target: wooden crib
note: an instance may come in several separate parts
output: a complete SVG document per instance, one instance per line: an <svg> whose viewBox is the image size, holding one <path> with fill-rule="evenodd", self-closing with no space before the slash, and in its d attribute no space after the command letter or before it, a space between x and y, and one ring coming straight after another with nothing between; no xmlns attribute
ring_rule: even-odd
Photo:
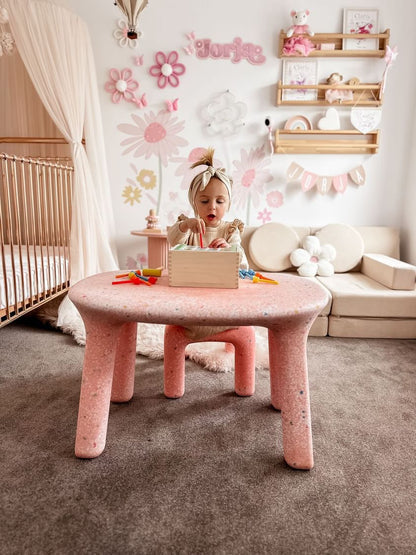
<svg viewBox="0 0 416 555"><path fill-rule="evenodd" d="M4 153L0 155L1 169L0 194L0 328L18 317L60 295L68 289L70 276L70 253L69 249L73 168L67 163L59 161L16 156Z"/></svg>

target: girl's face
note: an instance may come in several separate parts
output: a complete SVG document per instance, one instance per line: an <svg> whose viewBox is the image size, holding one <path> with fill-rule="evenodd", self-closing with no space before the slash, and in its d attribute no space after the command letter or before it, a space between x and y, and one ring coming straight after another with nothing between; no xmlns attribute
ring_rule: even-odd
<svg viewBox="0 0 416 555"><path fill-rule="evenodd" d="M230 201L227 189L222 181L215 177L213 177L203 191L199 191L196 195L195 203L198 211L199 217L204 220L207 227L217 227L220 223L230 206Z"/></svg>

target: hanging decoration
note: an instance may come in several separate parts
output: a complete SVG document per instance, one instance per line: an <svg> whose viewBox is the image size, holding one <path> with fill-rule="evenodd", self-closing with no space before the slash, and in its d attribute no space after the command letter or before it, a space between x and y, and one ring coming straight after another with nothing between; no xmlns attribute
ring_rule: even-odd
<svg viewBox="0 0 416 555"><path fill-rule="evenodd" d="M383 73L382 80L382 85L381 89L384 94L386 84L387 76L388 71L393 64L396 59L398 55L398 48L399 47L395 46L391 49L387 44L386 48L386 52L384 58L386 65Z"/></svg>
<svg viewBox="0 0 416 555"><path fill-rule="evenodd" d="M138 46L138 38L132 38L128 37L128 33L129 29L126 20L120 19L117 23L118 28L113 31L113 36L117 41L120 47L124 47L129 46L132 50Z"/></svg>
<svg viewBox="0 0 416 555"><path fill-rule="evenodd" d="M381 120L382 111L381 108L352 108L350 115L351 122L354 127L363 134L369 133L377 128Z"/></svg>
<svg viewBox="0 0 416 555"><path fill-rule="evenodd" d="M3 7L0 7L0 58L4 54L11 55L14 51L14 45L15 47L14 40L12 34L8 31L6 26L9 20L7 9Z"/></svg>
<svg viewBox="0 0 416 555"><path fill-rule="evenodd" d="M338 193L344 193L348 185L348 178L355 184L360 186L365 184L366 175L364 167L361 165L354 168L347 172L341 174L329 176L327 175L323 176L307 170L295 162L292 162L286 172L288 182L301 182L302 191L306 192L312 189L315 185L319 193L326 194L330 191L332 186Z"/></svg>
<svg viewBox="0 0 416 555"><path fill-rule="evenodd" d="M141 108L147 105L147 101L144 93L140 98L135 96L135 91L139 88L139 84L136 80L132 79L132 71L126 67L120 71L114 68L109 70L110 80L105 83L105 90L111 94L112 94L112 103L119 103L121 99L131 102L137 105L137 107Z"/></svg>
<svg viewBox="0 0 416 555"><path fill-rule="evenodd" d="M178 76L185 74L185 67L182 63L178 63L179 56L177 51L172 51L166 55L162 52L158 51L155 56L156 64L150 67L149 72L151 75L158 78L157 84L159 88L163 88L168 84L173 87L177 87L179 84L179 80Z"/></svg>
<svg viewBox="0 0 416 555"><path fill-rule="evenodd" d="M114 0L114 5L118 7L127 19L127 31L126 35L128 39L135 40L142 35L137 31L137 27L139 15L148 4L148 0Z"/></svg>
<svg viewBox="0 0 416 555"><path fill-rule="evenodd" d="M254 65L259 65L265 63L266 59L262 51L262 47L251 43L246 43L239 37L234 38L231 43L213 43L209 38L201 39L196 39L194 31L186 35L189 42L184 48L185 53L189 55L194 54L200 59L228 59L233 63L238 63L244 59L248 62Z"/></svg>
<svg viewBox="0 0 416 555"><path fill-rule="evenodd" d="M209 134L214 135L220 135L224 137L236 134L243 128L244 124L243 119L247 112L247 105L241 101L237 101L235 97L228 89L226 92L220 93L213 98L202 110L201 114L202 118L207 124L206 128Z"/></svg>

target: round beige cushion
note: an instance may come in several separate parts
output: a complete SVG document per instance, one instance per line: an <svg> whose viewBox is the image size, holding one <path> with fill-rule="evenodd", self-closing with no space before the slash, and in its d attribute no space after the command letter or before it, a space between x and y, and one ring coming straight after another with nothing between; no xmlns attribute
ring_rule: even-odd
<svg viewBox="0 0 416 555"><path fill-rule="evenodd" d="M249 246L249 253L252 260L259 269L267 271L283 271L292 267L290 260L290 255L293 250L299 247L299 238L296 232L290 227L286 225L278 223L269 223L261 226L254 231L250 239Z"/></svg>
<svg viewBox="0 0 416 555"><path fill-rule="evenodd" d="M346 224L329 224L314 234L319 238L321 245L330 244L336 248L336 258L332 263L334 267L334 271L340 273L349 271L360 263L364 250L364 243L360 234L352 227Z"/></svg>

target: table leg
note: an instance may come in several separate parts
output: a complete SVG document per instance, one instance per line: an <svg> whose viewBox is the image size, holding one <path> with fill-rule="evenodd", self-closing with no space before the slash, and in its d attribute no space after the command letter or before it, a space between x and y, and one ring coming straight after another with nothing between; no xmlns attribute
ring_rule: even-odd
<svg viewBox="0 0 416 555"><path fill-rule="evenodd" d="M111 397L111 402L127 402L132 398L134 390L134 380L135 372L136 352L137 322L128 322L123 325L117 344L117 348L112 386Z"/></svg>
<svg viewBox="0 0 416 555"><path fill-rule="evenodd" d="M289 465L297 469L313 469L313 453L308 376L306 347L308 330L305 331L305 326L301 326L287 329L269 329L269 346L271 391L272 405L281 410L283 434L283 444L284 458Z"/></svg>
<svg viewBox="0 0 416 555"><path fill-rule="evenodd" d="M87 334L80 397L75 446L75 456L82 458L93 458L101 454L105 446L109 412L113 373L116 355L117 343L121 328L120 324L105 323L83 317Z"/></svg>
<svg viewBox="0 0 416 555"><path fill-rule="evenodd" d="M154 237L150 236L148 238L148 266L151 268L156 268L160 267L167 268L168 264L168 247L167 238L163 237L158 237L156 234Z"/></svg>

